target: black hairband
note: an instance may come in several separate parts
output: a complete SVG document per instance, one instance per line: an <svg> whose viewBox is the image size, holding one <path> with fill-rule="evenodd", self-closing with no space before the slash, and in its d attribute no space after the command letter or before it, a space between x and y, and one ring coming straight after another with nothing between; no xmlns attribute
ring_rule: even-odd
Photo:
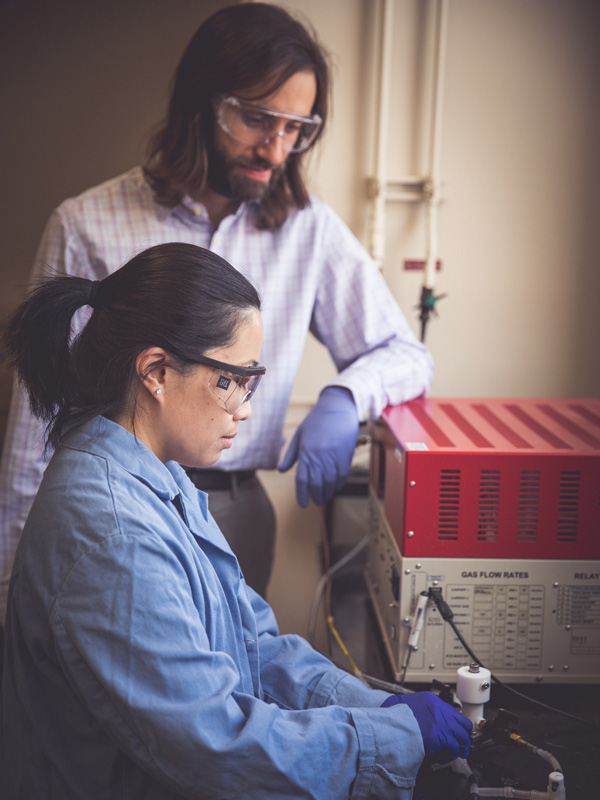
<svg viewBox="0 0 600 800"><path fill-rule="evenodd" d="M93 309L95 306L96 300L98 287L100 282L98 281L92 281L91 284L89 293L87 301L87 305L91 306Z"/></svg>

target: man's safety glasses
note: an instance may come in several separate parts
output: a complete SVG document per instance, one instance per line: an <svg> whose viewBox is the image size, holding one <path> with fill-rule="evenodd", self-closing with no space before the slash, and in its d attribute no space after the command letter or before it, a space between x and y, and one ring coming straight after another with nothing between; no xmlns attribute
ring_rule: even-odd
<svg viewBox="0 0 600 800"><path fill-rule="evenodd" d="M281 137L283 149L290 153L299 153L308 149L315 139L322 125L322 118L317 114L306 117L270 110L250 102L231 96L218 96L213 101L217 123L228 134L239 142L255 147L268 144L277 137Z"/></svg>
<svg viewBox="0 0 600 800"><path fill-rule="evenodd" d="M244 367L233 365L203 356L198 356L194 359L200 363L214 368L208 384L210 390L222 403L229 414L235 415L243 404L251 399L259 384L261 378L267 370L264 366Z"/></svg>

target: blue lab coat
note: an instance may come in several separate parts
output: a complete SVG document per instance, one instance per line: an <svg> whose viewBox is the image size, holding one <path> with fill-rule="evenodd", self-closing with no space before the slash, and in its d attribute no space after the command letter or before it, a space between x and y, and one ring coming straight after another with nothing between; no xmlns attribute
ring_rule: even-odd
<svg viewBox="0 0 600 800"><path fill-rule="evenodd" d="M317 653L298 635L279 635L272 610L243 580L237 561L209 512L206 495L197 491L178 464L164 463L120 425L99 416L66 435L47 469L19 546L10 586L1 713L3 797L103 799L232 798L409 798L424 751L418 725L409 707L378 708L388 694L370 689Z"/></svg>

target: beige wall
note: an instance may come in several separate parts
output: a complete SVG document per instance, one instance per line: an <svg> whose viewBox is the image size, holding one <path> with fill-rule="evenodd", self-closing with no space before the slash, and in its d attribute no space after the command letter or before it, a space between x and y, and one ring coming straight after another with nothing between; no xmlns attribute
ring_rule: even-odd
<svg viewBox="0 0 600 800"><path fill-rule="evenodd" d="M438 305L440 316L428 325L427 338L437 366L433 395L600 396L600 371L596 365L600 325L596 306L600 291L600 154L600 5L592 0L449 0L441 163L445 199L439 211L439 247L444 269L437 276L436 292L448 294ZM363 182L371 167L366 109L373 108L363 91L369 66L369 34L377 1L327 3L307 0L295 3L310 15L339 61L333 122L314 179L318 192L331 202L366 244L369 211ZM396 0L394 7L394 48L391 110L387 158L390 179L427 170L427 72L429 59L427 25L433 3L425 0ZM410 204L388 203L385 277L417 331L415 305L419 298L421 275L402 271L404 258L424 256L424 208Z"/></svg>
<svg viewBox="0 0 600 800"><path fill-rule="evenodd" d="M599 142L600 138L600 8L596 0L449 0L441 168L445 198L439 213L439 246L444 265L435 290L448 293L426 335L438 367L432 394L440 396L600 396L597 344L600 338L600 268ZM1 208L3 256L0 265L0 314L3 320L21 297L40 232L50 211L59 201L139 162L145 133L163 112L168 82L182 49L201 20L224 2L200 0L106 0L102 4L73 0L3 2L0 21ZM297 0L281 4L301 12L311 21L334 56L333 119L321 149L311 163L311 184L366 244L369 213L365 180L371 170L373 25L380 0ZM433 7L430 0L394 1L394 54L388 160L390 178L423 172L427 166L428 21ZM280 529L276 567L270 595L284 630L305 631L308 609L318 574L319 513L313 508L301 512L294 504L292 475L264 477L276 505ZM424 256L424 215L420 205L389 203L384 275L416 332L420 276L402 270L404 258ZM333 372L328 355L311 341L294 392L288 433ZM6 406L8 379L3 376L0 399Z"/></svg>

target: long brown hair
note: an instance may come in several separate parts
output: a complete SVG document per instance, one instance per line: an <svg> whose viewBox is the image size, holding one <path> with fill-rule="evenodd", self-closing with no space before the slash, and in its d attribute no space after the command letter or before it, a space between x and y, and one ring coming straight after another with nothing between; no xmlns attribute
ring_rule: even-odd
<svg viewBox="0 0 600 800"><path fill-rule="evenodd" d="M196 32L183 55L174 76L166 119L151 139L144 170L159 203L171 206L179 202L184 195L200 193L206 186L208 166L208 142L213 141L215 120L211 101L218 94L234 94L241 90L257 90L256 100L274 92L298 71L312 71L316 77L317 91L312 112L320 115L324 123L315 141L321 136L327 116L329 87L328 54L318 42L315 34L281 8L270 4L253 2L224 8L207 19ZM272 191L260 201L256 226L263 229L276 229L282 225L292 207L302 208L309 204L309 196L302 174L303 153L288 155L282 177Z"/></svg>

